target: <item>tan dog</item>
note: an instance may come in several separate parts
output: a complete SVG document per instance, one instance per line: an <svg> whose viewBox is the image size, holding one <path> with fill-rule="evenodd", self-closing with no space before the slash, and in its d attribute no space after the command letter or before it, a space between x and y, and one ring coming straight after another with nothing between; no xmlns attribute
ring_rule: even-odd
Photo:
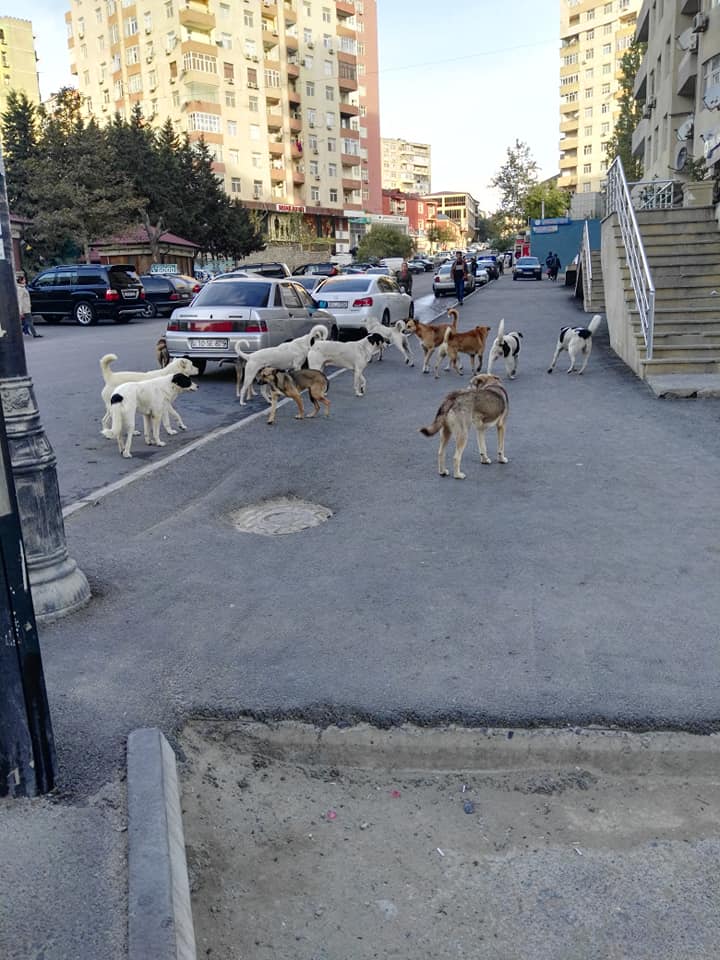
<svg viewBox="0 0 720 960"><path fill-rule="evenodd" d="M508 463L504 451L505 424L509 410L508 395L498 377L485 374L478 374L472 378L467 389L448 394L441 405L431 426L421 428L420 432L428 437L442 431L438 455L438 471L441 476L449 475L445 462L445 451L451 437L455 437L455 450L453 460L453 476L458 479L466 479L460 468L463 453L467 443L470 427L474 426L477 434L481 463L489 465L485 436L486 429L495 425L497 431L498 453L497 458L499 463Z"/></svg>
<svg viewBox="0 0 720 960"><path fill-rule="evenodd" d="M415 334L420 341L424 354L423 373L429 373L429 365L430 359L435 350L440 347L444 340L445 334L448 329L457 329L458 312L450 310L448 314L454 314L453 324L425 324L411 317L406 323L406 332ZM438 378L438 366L443 357L439 356L435 366L435 377Z"/></svg>
<svg viewBox="0 0 720 960"><path fill-rule="evenodd" d="M159 367L164 368L168 366L171 360L168 349L165 337L160 337L156 344L156 355Z"/></svg>
<svg viewBox="0 0 720 960"><path fill-rule="evenodd" d="M265 367L258 373L258 379L264 384L269 385L271 393L271 408L267 423L274 424L278 397L283 395L294 400L298 408L296 419L304 419L304 409L301 393L307 390L314 407L313 413L308 416L313 417L319 412L321 402L325 407L326 418L330 413L330 404L326 397L329 386L329 382L325 374L317 370L304 369L289 371L282 371L269 367Z"/></svg>
<svg viewBox="0 0 720 960"><path fill-rule="evenodd" d="M447 311L453 318L453 325L446 330L440 352L441 356L446 354L449 359L451 368L459 375L463 375L462 360L458 365L458 357L461 352L471 356L471 373L481 371L485 344L491 328L484 326L478 326L470 330L461 332L457 331L458 311L452 308Z"/></svg>

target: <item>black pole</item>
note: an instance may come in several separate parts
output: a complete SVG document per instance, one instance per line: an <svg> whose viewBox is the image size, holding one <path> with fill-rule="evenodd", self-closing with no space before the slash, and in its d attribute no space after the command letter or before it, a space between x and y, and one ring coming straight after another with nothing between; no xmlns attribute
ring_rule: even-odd
<svg viewBox="0 0 720 960"><path fill-rule="evenodd" d="M4 416L0 404L0 796L31 797L49 792L55 784L56 762L54 743L41 657L8 447Z"/></svg>

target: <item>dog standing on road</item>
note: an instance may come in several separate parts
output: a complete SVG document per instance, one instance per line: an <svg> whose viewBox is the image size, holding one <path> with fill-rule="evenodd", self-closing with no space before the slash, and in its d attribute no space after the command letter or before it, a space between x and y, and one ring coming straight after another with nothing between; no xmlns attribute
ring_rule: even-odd
<svg viewBox="0 0 720 960"><path fill-rule="evenodd" d="M459 315L456 309L450 308L447 313L453 317L453 323L445 332L443 342L440 348L440 357L447 355L451 367L459 375L463 375L462 361L458 362L460 352L469 355L471 373L477 372L481 370L485 344L491 328L484 326L478 326L466 331L457 331L457 324Z"/></svg>
<svg viewBox="0 0 720 960"><path fill-rule="evenodd" d="M409 319L406 324L406 330L410 333L414 333L420 341L424 354L423 373L429 373L429 365L432 355L443 343L446 332L450 327L453 331L457 330L458 313L455 309L447 312L453 317L452 324L425 324L413 318ZM439 355L435 365L435 378L438 378L438 369L443 355Z"/></svg>
<svg viewBox="0 0 720 960"><path fill-rule="evenodd" d="M448 394L442 403L432 424L419 430L424 436L432 436L441 431L440 445L438 452L438 471L441 477L449 475L445 460L445 452L451 436L455 438L455 448L453 460L453 476L457 479L466 479L461 470L461 459L467 443L470 427L475 426L482 464L492 463L487 452L485 433L489 427L495 426L497 431L498 463L508 463L504 450L505 423L509 412L509 397L499 378L486 374L477 374L471 380L468 388Z"/></svg>
<svg viewBox="0 0 720 960"><path fill-rule="evenodd" d="M253 396L252 384L260 370L270 365L276 369L300 369L306 361L309 351L313 344L328 337L327 328L321 324L315 324L309 333L287 342L245 353L240 348L241 344L249 348L251 344L246 340L240 338L235 344L235 351L244 364L241 386L239 369L237 375L236 395L239 397L240 405L244 405L246 397Z"/></svg>
<svg viewBox="0 0 720 960"><path fill-rule="evenodd" d="M368 333L378 333L386 341L386 345L394 345L402 355L406 365L414 366L414 358L408 342L408 338L405 332L406 326L405 321L398 320L393 324L386 326L376 321L367 326ZM379 359L382 360L385 347L381 347Z"/></svg>
<svg viewBox="0 0 720 960"><path fill-rule="evenodd" d="M171 361L167 345L166 337L160 337L156 344L156 354L158 365L161 369L167 367Z"/></svg>
<svg viewBox="0 0 720 960"><path fill-rule="evenodd" d="M523 334L516 330L505 335L504 331L504 319L500 319L497 335L492 345L488 360L487 373L492 375L492 368L496 360L503 358L504 360L506 373L509 379L514 379L516 375L519 356Z"/></svg>
<svg viewBox="0 0 720 960"><path fill-rule="evenodd" d="M602 318L600 314L595 314L587 327L562 327L556 346L555 351L548 373L552 373L561 350L568 350L571 363L566 373L570 374L574 371L577 358L584 353L584 361L580 369L576 371L579 375L583 373L587 365L592 349L592 338L601 323Z"/></svg>
<svg viewBox="0 0 720 960"><path fill-rule="evenodd" d="M102 421L102 435L108 438L113 438L114 434L110 428L111 420L111 396L116 387L124 383L146 381L170 374L182 373L189 377L198 374L198 370L189 358L182 357L171 360L164 369L154 369L146 372L126 371L113 371L110 365L119 358L113 354L105 354L99 361L104 383L101 395L105 408L105 412ZM186 430L185 424L170 403L166 410L163 424L169 435L177 432L170 427L170 416L173 416L180 429Z"/></svg>
<svg viewBox="0 0 720 960"><path fill-rule="evenodd" d="M160 426L167 409L181 392L198 390L197 385L185 374L178 373L165 376L161 376L150 380L129 382L118 386L113 392L110 400L112 425L111 434L117 441L119 450L123 457L132 458L131 447L135 424L135 416L138 411L143 415L145 443L149 445L164 446L165 442L160 440Z"/></svg>
<svg viewBox="0 0 720 960"><path fill-rule="evenodd" d="M271 392L271 408L267 423L274 424L278 397L283 395L293 400L299 409L295 419L304 419L304 409L301 393L306 389L315 408L308 418L314 418L319 411L321 402L325 407L325 417L330 415L330 403L326 397L329 385L328 379L323 372L318 370L304 369L289 371L279 371L269 366L261 370L257 377L261 383L269 385Z"/></svg>
<svg viewBox="0 0 720 960"><path fill-rule="evenodd" d="M387 341L379 333L372 333L358 341L343 342L331 341L318 341L310 349L307 357L309 369L321 371L326 363L352 370L354 375L353 382L355 395L359 397L365 395L366 381L363 372L373 356Z"/></svg>

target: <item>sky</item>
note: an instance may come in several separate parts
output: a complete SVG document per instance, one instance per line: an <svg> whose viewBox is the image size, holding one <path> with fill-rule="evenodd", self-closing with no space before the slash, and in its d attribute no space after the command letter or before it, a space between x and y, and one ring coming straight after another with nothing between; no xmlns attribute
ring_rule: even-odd
<svg viewBox="0 0 720 960"><path fill-rule="evenodd" d="M469 191L488 213L496 209L498 197L488 184L507 158L507 151L518 139L527 143L539 167L540 179L557 174L559 131L559 11L557 3L545 5L537 0L513 0L505 5L497 0L455 0L447 5L439 0L378 0L380 110L382 136L431 144L432 190ZM64 14L69 5L62 0L24 0L21 16L33 22L42 97L75 80L70 74ZM6 0L0 0L0 14L18 15L5 6Z"/></svg>

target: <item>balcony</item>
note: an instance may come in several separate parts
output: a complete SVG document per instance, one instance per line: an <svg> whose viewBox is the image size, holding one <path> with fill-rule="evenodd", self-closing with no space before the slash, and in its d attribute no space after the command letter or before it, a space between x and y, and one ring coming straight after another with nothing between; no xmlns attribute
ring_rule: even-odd
<svg viewBox="0 0 720 960"><path fill-rule="evenodd" d="M282 97L282 93L280 87L269 87L269 86L265 88L265 98L268 103L280 103Z"/></svg>
<svg viewBox="0 0 720 960"><path fill-rule="evenodd" d="M654 7L655 0L644 0L638 13L635 31L635 39L640 42L647 42L649 35L649 27L651 7Z"/></svg>
<svg viewBox="0 0 720 960"><path fill-rule="evenodd" d="M578 140L576 136L574 137L566 137L560 141L560 148L561 152L566 152L572 150L577 150Z"/></svg>
<svg viewBox="0 0 720 960"><path fill-rule="evenodd" d="M340 153L341 165L344 167L355 167L359 163L361 159L359 155L354 154Z"/></svg>
<svg viewBox="0 0 720 960"><path fill-rule="evenodd" d="M561 103L560 108L561 114L570 114L577 113L578 107L578 100L565 103Z"/></svg>
<svg viewBox="0 0 720 960"><path fill-rule="evenodd" d="M357 179L348 179L342 178L342 186L343 190L348 191L360 191L362 184L361 180Z"/></svg>
<svg viewBox="0 0 720 960"><path fill-rule="evenodd" d="M278 4L272 0L263 0L262 5L262 13L263 17L276 18L278 13Z"/></svg>
<svg viewBox="0 0 720 960"><path fill-rule="evenodd" d="M647 93L647 57L644 57L637 72L633 89L633 95L636 100L643 101L646 99Z"/></svg>
<svg viewBox="0 0 720 960"><path fill-rule="evenodd" d="M262 36L263 47L267 50L277 46L279 43L279 32L273 27L267 28L263 25Z"/></svg>
<svg viewBox="0 0 720 960"><path fill-rule="evenodd" d="M269 153L273 156L282 156L284 153L284 145L281 139L278 143L278 141L273 141L271 140L268 144L268 149Z"/></svg>
<svg viewBox="0 0 720 960"><path fill-rule="evenodd" d="M700 12L702 4L700 0L681 0L680 7L680 13L689 16Z"/></svg>
<svg viewBox="0 0 720 960"><path fill-rule="evenodd" d="M576 172L577 170L578 156L575 154L571 156L561 157L559 164L561 172Z"/></svg>
<svg viewBox="0 0 720 960"><path fill-rule="evenodd" d="M300 104L301 100L301 96L297 89L292 89L290 86L288 89L288 101L292 104Z"/></svg>
<svg viewBox="0 0 720 960"><path fill-rule="evenodd" d="M201 87L206 86L209 92L219 86L221 78L217 73L213 73L202 71L189 69L187 70L181 70L179 76L180 81L185 84L196 85Z"/></svg>
<svg viewBox="0 0 720 960"><path fill-rule="evenodd" d="M283 168L271 167L270 172L270 178L272 183L285 183L285 169Z"/></svg>
<svg viewBox="0 0 720 960"><path fill-rule="evenodd" d="M694 99L695 94L698 66L698 62L697 53L688 49L684 54L679 63L677 72L676 93L680 96Z"/></svg>
<svg viewBox="0 0 720 960"><path fill-rule="evenodd" d="M199 4L191 6L187 6L181 9L178 14L180 25L190 30L197 29L209 33L216 25L216 19L214 13L210 12L207 4Z"/></svg>
<svg viewBox="0 0 720 960"><path fill-rule="evenodd" d="M340 133L343 138L354 140L360 140L360 133L359 129L348 127L341 125L340 129Z"/></svg>
<svg viewBox="0 0 720 960"><path fill-rule="evenodd" d="M304 184L305 180L305 176L303 172L294 168L293 173L293 184L298 185Z"/></svg>
<svg viewBox="0 0 720 960"><path fill-rule="evenodd" d="M356 74L354 72L353 74L344 76L341 74L338 78L338 85L340 90L344 92L353 92L358 90L358 83Z"/></svg>
<svg viewBox="0 0 720 960"><path fill-rule="evenodd" d="M345 19L354 16L356 12L353 0L336 0L336 14L339 19Z"/></svg>
<svg viewBox="0 0 720 960"><path fill-rule="evenodd" d="M300 133L302 130L302 121L300 117L291 117L289 121L289 129L294 133Z"/></svg>
<svg viewBox="0 0 720 960"><path fill-rule="evenodd" d="M577 117L571 118L565 120L560 123L560 132L568 134L571 133L577 133L579 125L579 120Z"/></svg>
<svg viewBox="0 0 720 960"><path fill-rule="evenodd" d="M294 80L298 79L300 71L299 64L295 62L288 60L287 65L287 75L289 79Z"/></svg>
<svg viewBox="0 0 720 960"><path fill-rule="evenodd" d="M359 116L360 112L359 106L341 101L340 101L338 105L341 116Z"/></svg>
<svg viewBox="0 0 720 960"><path fill-rule="evenodd" d="M267 117L267 125L269 130L277 130L282 128L283 122L282 111L272 111L268 110L266 113Z"/></svg>
<svg viewBox="0 0 720 960"><path fill-rule="evenodd" d="M295 3L290 0L286 0L283 4L283 12L286 24L295 23L297 22L297 13Z"/></svg>
<svg viewBox="0 0 720 960"><path fill-rule="evenodd" d="M297 51L299 47L298 37L294 34L286 32L285 37L285 43L288 51Z"/></svg>
<svg viewBox="0 0 720 960"><path fill-rule="evenodd" d="M343 37L354 40L357 38L357 32L355 28L346 27L342 23L338 22L336 29L336 33L338 37Z"/></svg>
<svg viewBox="0 0 720 960"><path fill-rule="evenodd" d="M209 38L201 40L196 39L188 40L181 43L180 48L182 55L193 52L211 56L217 60L218 48L216 44L212 43Z"/></svg>
<svg viewBox="0 0 720 960"><path fill-rule="evenodd" d="M643 118L633 132L632 137L632 145L631 147L633 156L644 156L645 148L645 143L649 129L649 121Z"/></svg>
<svg viewBox="0 0 720 960"><path fill-rule="evenodd" d="M279 74L281 69L281 65L280 60L273 57L268 57L266 56L264 60L264 69L267 71L274 71Z"/></svg>

